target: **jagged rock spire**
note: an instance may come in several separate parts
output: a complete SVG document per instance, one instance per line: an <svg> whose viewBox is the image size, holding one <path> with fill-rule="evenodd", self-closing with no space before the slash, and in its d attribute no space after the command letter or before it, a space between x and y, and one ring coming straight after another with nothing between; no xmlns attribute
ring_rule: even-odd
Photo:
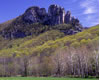
<svg viewBox="0 0 100 80"><path fill-rule="evenodd" d="M67 12L65 15L65 22L66 24L71 22L71 13L72 12L68 11Z"/></svg>
<svg viewBox="0 0 100 80"><path fill-rule="evenodd" d="M64 8L61 7L57 5L51 5L48 10L48 17L49 15L51 25L61 24L65 23L64 22L65 11Z"/></svg>
<svg viewBox="0 0 100 80"><path fill-rule="evenodd" d="M64 8L59 6L60 5L57 5L53 4L49 6L48 11L47 13L45 8L41 8L37 6L29 7L31 8L27 9L23 16L24 21L32 23L38 23L36 22L44 24L51 25L63 24L64 23L69 24L75 22L79 24L79 21L73 17L71 17L71 11L67 11L65 14L65 9Z"/></svg>

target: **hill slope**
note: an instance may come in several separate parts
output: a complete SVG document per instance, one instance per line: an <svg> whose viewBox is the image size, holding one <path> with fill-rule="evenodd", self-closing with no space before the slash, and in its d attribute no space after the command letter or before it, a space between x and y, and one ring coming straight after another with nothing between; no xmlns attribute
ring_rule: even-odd
<svg viewBox="0 0 100 80"><path fill-rule="evenodd" d="M0 75L3 76L14 76L18 75L25 76L72 76L77 77L75 76L82 77L94 76L98 77L98 73L99 65L98 58L99 60L98 54L99 48L98 50L99 30L99 25L95 26L73 35L65 35L62 31L61 33L58 29L52 30L52 29L41 34L37 36L30 36L23 38L8 40L9 39L5 40L1 35L0 40L0 45L1 43L0 50ZM69 66L71 67L68 67Z"/></svg>
<svg viewBox="0 0 100 80"><path fill-rule="evenodd" d="M0 53L0 75L3 76L14 76L18 75L25 76L71 76L69 75L76 77L76 76L80 77L97 76L98 78L98 71L99 67L98 58L99 60L98 54L99 48L98 50L99 31L99 27L97 26L95 26L81 32L73 35L67 35L66 37L64 33L59 31L60 30L51 30L41 34L38 36L29 36L24 38L9 40L5 40L2 38L0 38L1 41L0 42L1 46L0 47L1 48ZM83 71L83 72L81 71L82 69ZM81 64L81 68L80 66ZM74 72L73 70L74 68ZM71 67L68 67L69 66Z"/></svg>
<svg viewBox="0 0 100 80"><path fill-rule="evenodd" d="M91 43L95 45L98 44L98 40L99 32L98 26L94 27L91 27L90 29L85 30L82 32L78 33L74 35L65 36L64 33L60 32L56 30L54 30L48 31L36 37L33 37L33 39L30 35L30 37L26 37L21 39L14 40L8 41L10 40L5 40L7 41L6 43L0 42L3 44L5 44L5 45L2 49L0 53L2 53L4 55L5 53L8 54L6 53L10 54L17 53L18 55L17 50L19 53L23 53L24 50L28 50L24 52L27 54L27 53L30 54L34 54L35 52L40 53L40 50L42 54L42 51L45 51L45 49L49 49L48 50L53 48L54 50L52 51L55 51L56 48L65 47L69 46L68 47L72 46L79 47L82 45L87 45ZM6 44L7 42L9 44Z"/></svg>

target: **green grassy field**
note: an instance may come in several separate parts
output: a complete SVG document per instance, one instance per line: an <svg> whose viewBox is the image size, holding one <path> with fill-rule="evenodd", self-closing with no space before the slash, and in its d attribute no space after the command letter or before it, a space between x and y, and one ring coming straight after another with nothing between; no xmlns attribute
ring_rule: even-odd
<svg viewBox="0 0 100 80"><path fill-rule="evenodd" d="M49 78L41 77L37 78L39 77L35 78L31 77L7 77L9 78L5 77L7 78L0 78L0 80L100 80L98 79L92 78L86 79L88 78L53 78L47 77Z"/></svg>

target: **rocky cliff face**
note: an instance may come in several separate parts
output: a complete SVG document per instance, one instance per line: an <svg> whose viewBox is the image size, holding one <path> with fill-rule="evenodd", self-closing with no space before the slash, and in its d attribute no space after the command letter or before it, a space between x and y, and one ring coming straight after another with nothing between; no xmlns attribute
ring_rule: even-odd
<svg viewBox="0 0 100 80"><path fill-rule="evenodd" d="M36 6L35 6L33 7L32 7L26 10L25 14L23 15L23 19L28 22L33 23L39 22L42 23L44 22L47 15L45 8L40 8Z"/></svg>
<svg viewBox="0 0 100 80"><path fill-rule="evenodd" d="M48 10L48 17L50 21L50 25L52 25L63 24L64 22L65 11L64 8L61 7L57 5L51 5Z"/></svg>
<svg viewBox="0 0 100 80"><path fill-rule="evenodd" d="M75 18L71 16L71 12L69 11L65 12L65 9L57 5L53 4L54 5L50 5L48 9L48 12L46 12L45 8L40 8L36 6L34 6L26 10L26 12L24 14L23 19L28 22L33 23L37 23L37 22L49 25L54 25L66 23L67 24L73 23L76 24L78 23L74 23L77 22L77 18L76 20ZM78 22L79 25L81 23Z"/></svg>
<svg viewBox="0 0 100 80"><path fill-rule="evenodd" d="M67 11L66 15L65 13L65 17L64 21L66 24L71 22L72 17L71 16L71 12L69 11Z"/></svg>

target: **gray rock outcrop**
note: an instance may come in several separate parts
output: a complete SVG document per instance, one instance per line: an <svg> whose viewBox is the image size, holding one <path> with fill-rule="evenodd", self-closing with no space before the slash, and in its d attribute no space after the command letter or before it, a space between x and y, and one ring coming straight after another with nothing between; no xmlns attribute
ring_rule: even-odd
<svg viewBox="0 0 100 80"><path fill-rule="evenodd" d="M68 11L67 12L65 15L65 21L63 21L67 24L71 22L71 13L72 12Z"/></svg>
<svg viewBox="0 0 100 80"><path fill-rule="evenodd" d="M24 13L23 19L28 22L34 23L38 22L43 23L45 20L45 18L47 14L45 8L40 8L36 6L32 7L26 10L25 15Z"/></svg>
<svg viewBox="0 0 100 80"><path fill-rule="evenodd" d="M52 25L63 24L64 22L65 11L64 8L61 7L57 5L51 5L48 10L48 17L50 21L51 26Z"/></svg>
<svg viewBox="0 0 100 80"><path fill-rule="evenodd" d="M48 11L47 13L45 8L41 8L36 6L31 7L28 9L26 11L23 16L24 21L32 23L37 23L38 22L44 24L51 25L64 24L62 23L71 24L72 22L73 25L80 24L78 19L75 19L75 18L71 16L71 12L69 11L68 10L65 14L65 9L64 8L54 4L52 5L50 5L48 9Z"/></svg>

